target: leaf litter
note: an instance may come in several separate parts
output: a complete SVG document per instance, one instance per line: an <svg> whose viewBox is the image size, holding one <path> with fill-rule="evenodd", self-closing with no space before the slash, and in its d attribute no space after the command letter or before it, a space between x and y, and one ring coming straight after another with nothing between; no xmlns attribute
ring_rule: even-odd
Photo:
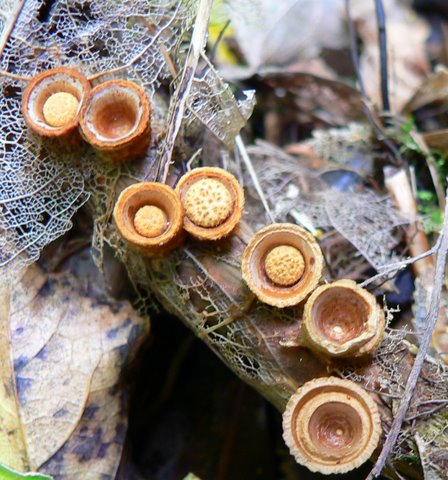
<svg viewBox="0 0 448 480"><path fill-rule="evenodd" d="M248 118L254 105L253 93L247 92L244 100L237 99L203 53L186 99L187 111L176 147L176 135L154 142L146 157L132 166L110 166L87 148L81 155L57 151L29 134L20 117L20 92L25 78L53 65L68 65L80 67L95 81L122 75L141 83L155 103L156 132L161 135L170 125L170 113L178 107L158 91L159 87L170 82L177 89L192 32L198 2L128 2L122 5L104 0L94 3L57 1L47 10L38 2L3 2L0 12L4 32L0 67L11 74L1 81L5 94L1 108L3 160L0 172L2 182L0 220L1 263L14 272L37 259L43 248L70 228L73 215L86 201L94 220L93 252L97 265L104 268L104 248L110 245L126 266L130 278L139 291L151 291L167 309L180 317L244 380L255 387L281 409L295 388L306 380L324 374L328 367L315 360L306 349L286 344L296 337L300 309L278 311L255 302L240 279L239 258L250 234L249 227L222 246L221 252L193 241L166 261L146 260L129 249L120 239L110 219L115 199L124 186L137 180L154 179L166 161L194 159L194 151L183 141L206 125L209 134L222 141L215 158L205 159L211 163L227 158L230 169L245 180L254 207L246 216L251 227L266 224L265 213L257 204L257 192L237 157L227 151ZM22 469L39 467L63 479L78 471L83 442L104 435L117 460L122 440L111 437L112 427L101 433L94 427L111 416L88 406L102 401L98 392L114 385L101 382L103 348L121 349L99 331L105 316L99 306L96 329L87 310L90 299L73 286L71 276L48 276L31 266L30 292L40 283L56 295L46 306L24 300L29 292L17 283L3 287L23 292L9 297L40 313L44 308L61 309L67 295L75 317L87 318L98 345L75 365L81 374L66 385L74 390L77 400L60 406L65 393L47 404L44 418L38 420L33 394L53 386L50 376L37 385L32 385L47 360L56 364L62 351L80 352L79 325L71 338L67 316L50 326L43 343L21 344L19 329L39 340L39 325L29 324L11 302L11 335L15 364L10 366L9 383L13 369L27 444L18 450ZM292 219L319 234L319 229L334 230L345 240L372 266L378 269L398 260L395 248L401 240L396 228L414 220L400 217L389 200L368 188L340 191L331 190L312 163L320 162L331 169L344 168L367 176L377 158L371 155L377 147L365 126L355 125L347 129L314 132L313 138L294 147L312 154L293 156L267 143L248 148L259 181L278 219ZM372 363L380 368L378 395L401 395L413 353L402 332L391 332ZM294 16L268 16L269 2L263 2L267 9L254 16L253 28L264 38L261 50L248 48L253 39L242 38L249 31L235 24L236 37L250 67L249 76L278 59L279 46L284 47L284 36L268 35L259 25L288 23ZM308 119L338 125L338 112L346 118L350 116L344 101L352 90L341 86L338 104L332 103L332 94L322 103L305 94L309 82L297 90L294 83L281 83L284 78L276 68L279 81L267 75L265 84L286 89L297 99L298 110L308 104ZM422 452L431 444L429 470L441 471L444 436L439 424L447 413L442 409L429 420L423 412L415 424L418 450ZM367 47L361 60L363 76L373 80L367 87L372 99L377 98L377 83L367 68L378 70L378 56L369 61L377 41L370 31L369 15L353 11L360 36ZM427 70L424 61L417 70L406 54L398 65L399 93L408 98ZM418 384L429 387L429 403L443 400L447 393L439 380L445 376L444 366L428 359L426 376ZM286 52L280 63L288 63L299 52L307 60L321 51L326 42L300 45L301 37ZM72 426L60 429L50 442L37 442L45 420L58 414ZM397 460L416 452L408 429L404 429L393 455ZM373 381L375 374L347 373L359 382ZM342 17L335 17L335 36L328 44L334 44L340 38ZM314 78L313 84L327 92L333 84ZM286 12L293 13L307 2L292 2ZM118 402L110 400L111 411L120 419ZM85 466L102 469L101 465L89 457ZM401 351L407 360L398 370L396 364ZM405 86L407 72L414 69L411 86ZM168 144L173 141L173 149L160 165ZM353 165L354 152L363 159L362 165ZM107 470L117 468L106 454ZM389 404L384 410L385 419L395 407ZM399 109L405 100L394 98ZM8 333L3 321L3 342ZM126 329L119 341L125 343ZM59 315L44 320L55 322Z"/></svg>
<svg viewBox="0 0 448 480"><path fill-rule="evenodd" d="M2 284L1 346L2 364L0 405L9 413L1 418L0 441L2 448L2 462L21 470L39 470L59 478L73 478L78 477L96 479L102 473L112 478L118 466L126 430L126 416L120 384L121 372L128 361L139 337L147 328L142 317L138 316L128 302L108 301L105 297L95 296L84 290L86 269L81 278L73 271L47 275L37 265L29 266L11 285Z"/></svg>

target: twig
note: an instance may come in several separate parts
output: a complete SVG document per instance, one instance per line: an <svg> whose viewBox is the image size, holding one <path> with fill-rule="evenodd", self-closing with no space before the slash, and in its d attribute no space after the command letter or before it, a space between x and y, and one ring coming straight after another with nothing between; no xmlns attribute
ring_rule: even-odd
<svg viewBox="0 0 448 480"><path fill-rule="evenodd" d="M0 77L4 77L14 79L14 80L25 81L25 82L29 80L31 78L29 77L11 73L4 70L0 70Z"/></svg>
<svg viewBox="0 0 448 480"><path fill-rule="evenodd" d="M380 142L383 142L390 151L399 164L403 164L404 162L399 150L383 130L381 125L376 121L369 107L370 100L366 92L360 69L358 58L358 53L356 33L350 13L350 6L349 4L350 0L345 0L345 5L350 37L350 47L352 60L355 71L360 92L363 98L362 107L368 121Z"/></svg>
<svg viewBox="0 0 448 480"><path fill-rule="evenodd" d="M273 224L276 221L271 211L262 188L258 180L258 178L247 151L240 135L237 135L235 139L236 146L239 152L248 171L257 193L270 220Z"/></svg>
<svg viewBox="0 0 448 480"><path fill-rule="evenodd" d="M403 421L408 423L424 416L431 415L435 413L445 407L446 407L446 403L442 404L440 404L436 406L431 409L421 412L418 413L410 417L406 417Z"/></svg>
<svg viewBox="0 0 448 480"><path fill-rule="evenodd" d="M437 255L437 259L434 286L431 297L431 302L424 335L421 341L420 346L407 381L403 396L389 432L380 454L372 470L366 480L372 480L380 475L395 444L399 434L408 409L422 368L427 354L433 330L437 321L440 303L441 291L443 286L446 260L448 249L448 206L445 208L443 229L441 233L440 247Z"/></svg>
<svg viewBox="0 0 448 480"><path fill-rule="evenodd" d="M430 256L436 253L440 246L441 237L440 236L435 245L430 249L417 256L409 258L399 262L394 263L389 265L383 270L374 276L366 280L360 284L360 287L364 288L369 285L375 281L384 277L391 273L395 272L403 268L420 260Z"/></svg>
<svg viewBox="0 0 448 480"><path fill-rule="evenodd" d="M16 10L9 18L6 25L4 27L2 33L0 37L0 58L2 57L4 49L19 17L26 2L26 0L21 0L17 6Z"/></svg>
<svg viewBox="0 0 448 480"><path fill-rule="evenodd" d="M171 101L174 107L170 112L169 124L164 147L159 166L158 176L158 181L165 182L168 173L175 141L180 129L186 107L189 94L194 78L200 55L203 49L206 38L209 19L213 0L201 0L198 10L190 47L182 72L182 75L178 86Z"/></svg>
<svg viewBox="0 0 448 480"><path fill-rule="evenodd" d="M390 106L388 88L388 76L387 53L387 43L385 19L385 15L382 0L375 0L375 4L378 32L378 38L380 57L381 92L383 108L386 112L390 110Z"/></svg>
<svg viewBox="0 0 448 480"><path fill-rule="evenodd" d="M225 33L231 22L231 21L232 20L228 19L223 27L220 32L214 44L211 49L210 56L210 61L213 62L217 51L217 49Z"/></svg>
<svg viewBox="0 0 448 480"><path fill-rule="evenodd" d="M192 165L195 160L201 155L203 148L199 148L191 157L186 163L186 171L188 172L192 169Z"/></svg>
<svg viewBox="0 0 448 480"><path fill-rule="evenodd" d="M345 0L345 8L349 31L350 41L350 47L352 61L355 71L361 94L363 98L369 100L365 89L363 80L360 72L360 68L358 58L358 53L356 33L353 22L350 12L350 0Z"/></svg>
<svg viewBox="0 0 448 480"><path fill-rule="evenodd" d="M0 58L2 57L5 47L7 43L12 32L25 4L25 0L22 0L18 5L16 11L12 14L8 20L7 24L3 29L2 33L0 37ZM10 78L21 81L26 81L30 78L24 76L8 72L4 70L0 70L0 76Z"/></svg>

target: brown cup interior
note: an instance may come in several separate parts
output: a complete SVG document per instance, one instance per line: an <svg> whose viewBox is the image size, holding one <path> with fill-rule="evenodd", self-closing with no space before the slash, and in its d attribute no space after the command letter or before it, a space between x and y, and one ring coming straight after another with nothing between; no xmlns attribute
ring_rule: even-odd
<svg viewBox="0 0 448 480"><path fill-rule="evenodd" d="M366 301L352 290L344 287L336 287L332 288L328 288L318 295L313 304L311 315L312 320L317 331L321 336L330 340L335 343L342 344L355 338L363 333L369 314L369 307Z"/></svg>
<svg viewBox="0 0 448 480"><path fill-rule="evenodd" d="M142 118L142 111L138 94L133 89L118 85L109 85L107 88L101 89L93 93L86 113L87 125L97 138L103 142L114 142L121 141L132 135L136 130Z"/></svg>
<svg viewBox="0 0 448 480"><path fill-rule="evenodd" d="M356 410L348 404L339 402L329 402L322 405L315 410L310 419L308 426L309 436L319 451L326 453L330 456L347 449L351 449L355 450L361 446L362 422Z"/></svg>

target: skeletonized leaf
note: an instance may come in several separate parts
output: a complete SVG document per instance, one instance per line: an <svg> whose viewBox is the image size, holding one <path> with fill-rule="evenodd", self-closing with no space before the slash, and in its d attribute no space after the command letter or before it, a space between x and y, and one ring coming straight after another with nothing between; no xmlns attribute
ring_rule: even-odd
<svg viewBox="0 0 448 480"><path fill-rule="evenodd" d="M109 180L115 185L122 174L140 181L154 178L162 161L160 153L163 149L152 148L145 158L135 162L123 173L117 168L111 173L112 167L86 147L72 154L55 149L29 133L23 121L20 109L21 95L27 79L37 73L55 66L73 66L89 77L93 84L112 78L124 77L141 85L152 100L154 141L152 147L157 147L155 137L171 128L165 105L161 106L156 91L160 86L180 79L191 38L192 26L200 4L199 0L140 0L121 2L111 0L85 1L56 0L52 2L0 0L0 69L25 78L22 82L8 78L1 81L0 125L0 148L3 154L0 169L0 181L3 187L0 193L0 267L20 267L37 259L45 246L70 228L72 215L92 196L94 204L101 203L103 208L94 221L100 231L110 218L111 198L106 198L104 185ZM227 145L231 145L253 109L253 95L242 101L235 99L229 87L220 80L213 68L209 67L205 78L198 77L192 89L193 95L188 104L195 117ZM176 94L171 97L169 112L176 108ZM177 121L183 122L183 108ZM94 241L99 246L103 241Z"/></svg>
<svg viewBox="0 0 448 480"><path fill-rule="evenodd" d="M67 154L65 159L54 152L43 150L39 141L30 137L20 110L21 98L21 90L17 83L7 80L0 83L0 148L2 152L2 159L0 170L0 268L13 263L17 266L34 261L38 258L42 248L71 228L71 217L88 199L82 174L71 165L72 156Z"/></svg>
<svg viewBox="0 0 448 480"><path fill-rule="evenodd" d="M397 212L389 198L379 196L371 192L340 192L331 188L311 170L300 164L298 160L286 154L280 149L263 141L262 144L248 148L259 175L260 182L275 206L275 214L283 221L288 220L288 214L296 219L305 216L314 228L333 228L337 231L359 251L371 265L378 269L395 260L393 249L397 242L394 233L394 227L409 223L409 219L403 217ZM348 162L351 157L358 158L368 144L364 130L353 125L350 129L332 129L323 132L317 131L314 138L305 143L318 158L328 161Z"/></svg>
<svg viewBox="0 0 448 480"><path fill-rule="evenodd" d="M1 68L10 72L26 76L31 76L38 72L55 66L66 65L76 66L87 75L124 72L128 78L137 81L152 92L158 85L161 79L169 77L169 69L165 57L177 47L178 43L190 25L195 13L196 0L187 0L180 2L169 0L118 2L111 0L85 1L55 0L47 9L40 1L28 0L17 2L13 8L7 6L9 0L1 0L0 21L5 25L4 32L12 25L11 33L5 37L6 41L0 61Z"/></svg>
<svg viewBox="0 0 448 480"><path fill-rule="evenodd" d="M57 0L49 4L34 0L11 1L0 0L0 69L28 78L44 70L57 66L68 66L77 68L87 76L103 75L107 77L125 74L128 79L138 81L151 97L162 80L169 78L170 72L167 63L171 52L177 49L194 16L196 0L178 2L173 0L120 2L102 0L94 2ZM86 202L90 190L86 184L96 176L104 176L104 172L85 169L85 154L82 150L73 155L50 148L28 132L20 112L21 94L25 83L6 79L0 85L0 148L2 152L2 163L0 167L0 267L13 264L18 267L36 260L43 247L71 228L71 217ZM84 166L80 170L75 160Z"/></svg>
<svg viewBox="0 0 448 480"><path fill-rule="evenodd" d="M202 71L197 74L192 85L192 90L188 99L188 106L190 115L186 118L196 118L202 123L218 138L230 148L234 145L235 138L246 123L252 112L255 105L255 91L251 90L244 91L246 98L237 100L233 94L228 84L223 81L211 63L206 58L206 64Z"/></svg>
<svg viewBox="0 0 448 480"><path fill-rule="evenodd" d="M0 304L2 308L0 315L2 368L0 375L0 409L9 414L0 416L0 462L21 471L39 470L59 478L81 478L86 479L113 478L119 462L126 429L126 423L122 395L118 383L120 373L135 340L142 329L142 320L127 302L109 303L103 298L80 292L80 285L70 273L46 275L33 264L13 286L2 285Z"/></svg>

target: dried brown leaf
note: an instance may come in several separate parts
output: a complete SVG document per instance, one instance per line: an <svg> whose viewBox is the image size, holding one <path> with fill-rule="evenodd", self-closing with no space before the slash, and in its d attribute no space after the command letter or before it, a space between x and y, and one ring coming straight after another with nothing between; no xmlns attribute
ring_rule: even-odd
<svg viewBox="0 0 448 480"><path fill-rule="evenodd" d="M0 336L2 363L0 375L0 409L9 415L0 415L0 462L19 470L39 470L59 478L99 479L102 475L113 479L119 462L126 429L126 420L121 389L118 384L120 373L132 346L143 327L142 319L135 313L128 302L111 303L79 291L81 286L70 273L46 275L35 264L11 285L1 284Z"/></svg>
<svg viewBox="0 0 448 480"><path fill-rule="evenodd" d="M424 80L424 81L416 90L406 104L403 109L405 113L409 113L432 103L440 101L445 102L448 94L448 72L444 67L440 67L437 71Z"/></svg>

